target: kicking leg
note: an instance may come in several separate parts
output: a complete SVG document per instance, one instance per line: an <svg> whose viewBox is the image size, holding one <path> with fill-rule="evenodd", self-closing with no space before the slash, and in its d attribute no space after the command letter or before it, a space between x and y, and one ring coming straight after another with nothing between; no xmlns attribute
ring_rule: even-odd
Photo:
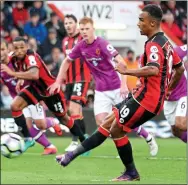
<svg viewBox="0 0 188 185"><path fill-rule="evenodd" d="M61 165L64 166L66 166L73 160L78 156L97 147L103 143L107 138L110 134L110 128L112 123L115 118L115 117L114 113L113 113L106 117L107 118L103 121L105 122L100 126L96 132L87 139L80 144L74 151L66 153L65 155L60 155L56 157L57 162Z"/></svg>

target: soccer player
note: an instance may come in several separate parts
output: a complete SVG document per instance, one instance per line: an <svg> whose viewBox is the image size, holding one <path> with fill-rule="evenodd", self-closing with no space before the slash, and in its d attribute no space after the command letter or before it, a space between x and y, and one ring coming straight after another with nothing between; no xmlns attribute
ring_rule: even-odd
<svg viewBox="0 0 188 185"><path fill-rule="evenodd" d="M181 139L183 142L187 143L187 120L188 122L187 115L187 71L185 71L180 80L178 84L171 92L170 88L168 94L168 98L164 103L164 114L167 120L171 126L173 134L177 137ZM181 59L184 60L184 57L187 61L186 57L187 55L187 45L184 45L180 47L176 47L175 50ZM187 65L188 62L186 61L184 63L184 65Z"/></svg>
<svg viewBox="0 0 188 185"><path fill-rule="evenodd" d="M63 62L58 76L56 82L52 88L51 86L51 92L53 93L53 87L56 91L60 87L62 82L66 80L66 73L68 69L72 66L72 61L77 60L77 58L81 58L86 63L90 70L94 78L96 86L95 92L94 109L95 118L98 126L101 125L106 116L111 112L113 106L121 102L125 98L128 91L126 84L126 76L121 75L121 80L118 74L114 69L112 59L115 58L115 60L123 60L116 50L114 49L112 45L105 40L100 37L95 37L93 23L92 19L85 17L80 22L80 31L83 37L83 41L79 42L74 48L68 55ZM158 151L158 147L153 136L145 131L142 127L137 127L134 131L145 138L150 148L150 154L154 157Z"/></svg>
<svg viewBox="0 0 188 185"><path fill-rule="evenodd" d="M62 135L62 133L61 129L58 124L56 124L53 118L45 118L43 107L39 104L37 106L31 105L23 109L23 114L22 111L12 112L13 117L15 121L18 126L22 127L23 131L21 130L25 138L25 151L30 147L34 145L34 140L35 140L44 147L44 151L43 154L46 155L50 154L54 154L58 151L57 150L55 146L49 142L42 130L49 129L47 128L53 127L55 131L58 135ZM1 72L1 78L4 83L8 88L12 98L16 97L17 93L16 91L17 79L14 78L10 76L5 72ZM7 44L5 41L1 40L1 63L13 69L13 66L11 60L11 55L8 55L8 51ZM37 126L36 128L33 124L33 120ZM22 88L27 85L29 84L23 84ZM37 112L37 109L41 110L39 111L41 112ZM29 127L29 132L28 130Z"/></svg>
<svg viewBox="0 0 188 185"><path fill-rule="evenodd" d="M22 110L26 107L30 105L34 105L38 104L38 102L42 100L47 106L50 111L54 113L55 116L59 119L60 123L65 124L70 130L73 135L79 136L81 142L85 140L85 137L82 132L79 125L75 122L74 124L74 119L69 117L67 114L64 95L62 91L60 91L51 96L48 91L48 87L55 82L55 78L51 74L42 60L39 55L31 50L28 50L28 45L26 40L22 37L16 37L13 43L14 51L14 55L11 60L14 67L16 71L11 70L8 66L1 64L1 71L6 71L8 75L12 76L19 79L23 79L27 81L30 81L30 85L21 90L21 91L14 99L11 105L11 110L16 112ZM39 112L41 110L36 110Z"/></svg>
<svg viewBox="0 0 188 185"><path fill-rule="evenodd" d="M148 39L145 44L145 49L144 54L141 59L141 69L127 69L125 62L121 59L118 54L115 58L116 64L115 69L122 74L135 76L141 78L141 85L128 100L122 102L114 107L112 113L108 115L97 131L91 136L79 145L76 150L67 153L63 155L56 156L57 161L61 166L66 166L78 156L83 153L99 146L111 135L118 151L120 158L125 168L125 172L120 176L112 180L115 181L131 181L140 180L140 177L134 163L131 144L126 136L126 132L128 132L144 123L160 113L163 107L164 101L168 88L172 89L176 86L184 71L184 68L180 59L168 40L160 30L160 25L163 14L161 8L151 4L144 7L139 17L138 26L142 35L146 35ZM84 41L79 43L84 49L82 52L83 58L90 62L90 66L94 61L101 64L99 58L97 61L91 52L87 52L87 48L84 47ZM175 72L170 84L168 84L171 68L170 62L173 57L172 64ZM111 47L111 53L114 53L114 49ZM111 76L111 83L113 83L113 76ZM88 26L85 27L89 30Z"/></svg>
<svg viewBox="0 0 188 185"><path fill-rule="evenodd" d="M65 92L66 98L69 102L69 107L68 107L70 115L76 120L74 121L79 123L84 134L86 133L86 131L82 110L82 106L86 104L86 97L89 86L91 79L90 71L89 70L86 64L82 60L78 58L78 59L74 60L69 67L66 78L66 90ZM66 15L64 21L64 25L68 36L63 39L62 46L64 55L67 56L70 52L71 50L82 38L77 28L77 20L75 16L71 14L72 15ZM68 151L73 151L78 145L78 137L74 136L73 135L71 144L65 149L66 153Z"/></svg>

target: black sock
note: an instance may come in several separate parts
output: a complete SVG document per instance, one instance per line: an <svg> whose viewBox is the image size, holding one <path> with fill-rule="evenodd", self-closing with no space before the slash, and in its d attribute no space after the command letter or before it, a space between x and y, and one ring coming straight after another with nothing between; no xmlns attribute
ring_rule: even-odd
<svg viewBox="0 0 188 185"><path fill-rule="evenodd" d="M78 121L80 121L80 125L83 133L86 134L86 129L85 125L84 118L83 118Z"/></svg>
<svg viewBox="0 0 188 185"><path fill-rule="evenodd" d="M78 136L72 135L72 141L74 141L74 142L78 142L79 137ZM76 124L80 124L80 119L76 119L74 120L74 123L76 123ZM80 125L80 129L82 130L81 125ZM75 122L78 122L78 123ZM83 131L82 131L83 132ZM83 133L84 134L84 133Z"/></svg>
<svg viewBox="0 0 188 185"><path fill-rule="evenodd" d="M95 148L101 144L106 140L107 136L105 136L101 133L98 131L96 132L91 136L80 144L73 152L74 156L75 157L79 156L79 155L84 153L90 150Z"/></svg>
<svg viewBox="0 0 188 185"><path fill-rule="evenodd" d="M78 136L81 143L82 142L85 140L85 137L80 127L80 126L79 122L75 121L74 120L74 125L73 126L70 130L70 131L74 136Z"/></svg>
<svg viewBox="0 0 188 185"><path fill-rule="evenodd" d="M26 123L25 116L24 118L23 113L21 116L17 117L14 118L16 124L20 127L21 127L21 132L25 138L27 137L31 137L28 130Z"/></svg>
<svg viewBox="0 0 188 185"><path fill-rule="evenodd" d="M116 144L117 151L118 149L118 153L120 157L120 158L126 169L126 170L131 171L136 169L135 166L133 159L132 151L132 147L130 142L128 140L128 143L127 143L122 146L117 146Z"/></svg>

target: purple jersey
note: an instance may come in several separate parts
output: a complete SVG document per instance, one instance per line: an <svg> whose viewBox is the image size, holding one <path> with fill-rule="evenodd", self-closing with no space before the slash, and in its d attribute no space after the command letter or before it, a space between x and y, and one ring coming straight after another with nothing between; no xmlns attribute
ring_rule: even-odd
<svg viewBox="0 0 188 185"><path fill-rule="evenodd" d="M78 43L72 50L68 57L71 60L75 60L76 58L80 58L84 61L86 61L86 63L90 70L94 78L96 86L96 90L99 91L103 91L114 90L120 88L120 78L117 73L114 69L112 62L113 57L114 57L119 54L118 53L113 47L112 45L107 42L107 41L100 37L96 37L93 43L92 44L88 44L83 40Z"/></svg>
<svg viewBox="0 0 188 185"><path fill-rule="evenodd" d="M175 89L174 89L169 97L168 101L176 101L180 99L182 97L187 96L187 78L186 78L187 76L186 71L185 71L180 80L178 83L178 84ZM187 54L187 45L185 45L183 46L174 48L174 49L182 60L183 60L183 59Z"/></svg>
<svg viewBox="0 0 188 185"><path fill-rule="evenodd" d="M10 76L5 72L1 72L1 76L2 80L7 87L8 87L11 97L14 98L17 94L15 89L17 82L17 81L14 77ZM9 62L8 65L8 67L12 69L13 70L14 70L13 66L11 62Z"/></svg>

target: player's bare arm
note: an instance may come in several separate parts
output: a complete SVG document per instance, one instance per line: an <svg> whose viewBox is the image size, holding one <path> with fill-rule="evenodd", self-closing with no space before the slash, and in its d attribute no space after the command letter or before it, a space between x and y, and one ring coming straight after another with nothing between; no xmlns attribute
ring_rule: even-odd
<svg viewBox="0 0 188 185"><path fill-rule="evenodd" d="M180 67L173 68L175 69L175 73L170 82L168 91L170 92L171 91L175 88L181 78L182 74L183 74L185 69L184 68L182 64Z"/></svg>
<svg viewBox="0 0 188 185"><path fill-rule="evenodd" d="M9 75L19 79L32 80L38 80L39 78L39 71L37 67L33 67L28 70L29 71L21 72L16 72L10 69L7 65L3 64L1 64L1 71L4 71L8 73L6 74L10 74Z"/></svg>
<svg viewBox="0 0 188 185"><path fill-rule="evenodd" d="M17 82L16 87L15 88L17 93L19 93L21 89L21 86L25 85L24 84L24 80L23 79L19 79Z"/></svg>
<svg viewBox="0 0 188 185"><path fill-rule="evenodd" d="M157 76L159 73L159 69L155 66L146 66L139 69L128 69L120 63L120 64L117 65L115 69L117 71L122 74L127 75L129 75L139 77L144 77Z"/></svg>

